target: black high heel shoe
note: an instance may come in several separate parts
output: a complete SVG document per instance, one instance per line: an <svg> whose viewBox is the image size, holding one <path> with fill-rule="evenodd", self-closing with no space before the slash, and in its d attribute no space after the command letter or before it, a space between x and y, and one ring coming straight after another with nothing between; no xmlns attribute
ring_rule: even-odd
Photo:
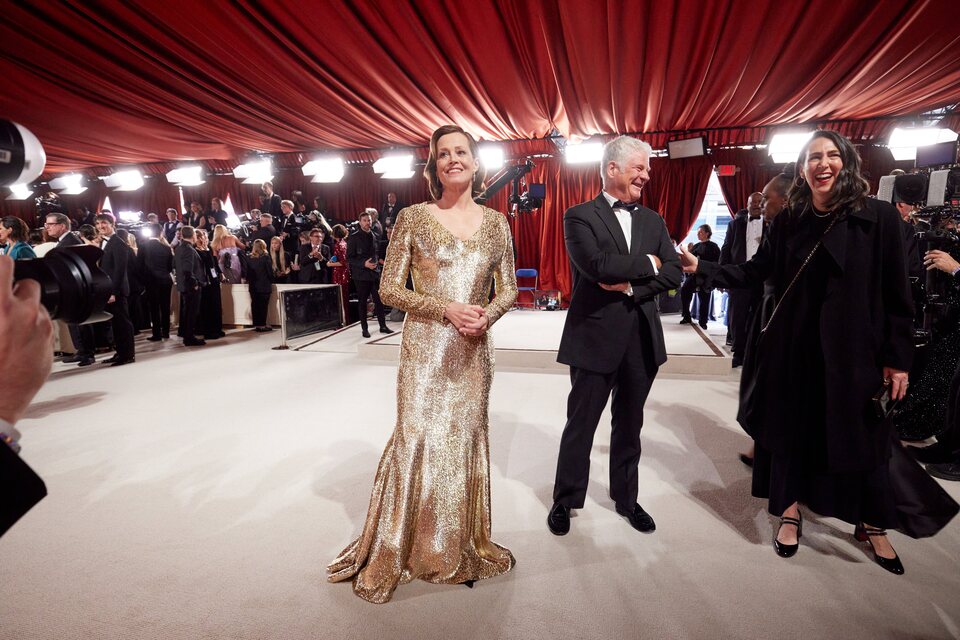
<svg viewBox="0 0 960 640"><path fill-rule="evenodd" d="M795 555L799 546L799 540L802 536L802 513L798 512L799 518L784 516L780 517L780 525L774 536L773 543L776 552L780 557L789 558ZM797 535L798 543L790 545L782 543L777 540L777 537L781 528L784 524L797 526Z"/></svg>
<svg viewBox="0 0 960 640"><path fill-rule="evenodd" d="M861 524L855 526L854 536L857 541L864 542L870 542L871 549L875 562L884 569L896 575L903 575L905 570L898 556L891 558L885 558L878 555L870 539L871 536L886 536L888 532L884 529L868 528Z"/></svg>

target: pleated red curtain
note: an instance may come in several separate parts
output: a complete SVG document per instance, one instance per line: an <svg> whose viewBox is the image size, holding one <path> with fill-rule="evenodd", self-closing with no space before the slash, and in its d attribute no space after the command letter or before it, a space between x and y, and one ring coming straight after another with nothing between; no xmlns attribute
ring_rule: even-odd
<svg viewBox="0 0 960 640"><path fill-rule="evenodd" d="M677 243L685 237L696 220L705 197L710 174L713 168L713 160L707 156L698 157L672 160L663 158L654 158L651 164L651 180L644 189L642 201L644 205L654 209L664 218L671 237Z"/></svg>
<svg viewBox="0 0 960 640"><path fill-rule="evenodd" d="M731 177L719 177L718 180L725 200L732 215L741 209L745 208L750 193L761 191L768 181L780 172L783 166L774 164L765 150L755 149L728 148L713 150L713 158L715 165L735 165L737 169L736 175Z"/></svg>

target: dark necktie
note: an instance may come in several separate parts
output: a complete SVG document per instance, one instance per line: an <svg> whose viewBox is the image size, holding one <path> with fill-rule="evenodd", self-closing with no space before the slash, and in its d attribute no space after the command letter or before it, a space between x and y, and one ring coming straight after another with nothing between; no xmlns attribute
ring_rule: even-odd
<svg viewBox="0 0 960 640"><path fill-rule="evenodd" d="M629 204L618 200L613 203L613 208L620 208L625 210L631 213L638 211L640 207L640 205L636 203Z"/></svg>

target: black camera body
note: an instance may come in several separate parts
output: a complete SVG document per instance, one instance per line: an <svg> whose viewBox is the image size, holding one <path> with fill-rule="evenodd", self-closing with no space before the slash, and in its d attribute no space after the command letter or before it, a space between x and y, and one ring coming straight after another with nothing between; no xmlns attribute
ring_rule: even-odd
<svg viewBox="0 0 960 640"><path fill-rule="evenodd" d="M41 302L52 318L78 324L96 322L111 318L104 310L113 289L110 279L97 265L103 251L94 246L80 245L52 249L42 258L18 260L14 264L14 280L33 279L39 283L41 290Z"/></svg>

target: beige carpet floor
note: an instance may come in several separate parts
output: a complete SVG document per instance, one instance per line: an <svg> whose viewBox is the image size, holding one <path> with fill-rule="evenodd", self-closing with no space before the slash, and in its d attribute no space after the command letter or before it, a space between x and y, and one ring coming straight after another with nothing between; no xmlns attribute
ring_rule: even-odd
<svg viewBox="0 0 960 640"><path fill-rule="evenodd" d="M565 374L499 371L493 385L490 416L494 540L512 549L519 563L512 573L468 588L415 583L399 587L393 602L377 607L355 597L348 584L327 584L323 567L361 530L377 460L393 426L395 365L360 360L346 335L339 353L271 351L280 336L239 332L199 350L139 342L137 364L119 368L59 366L21 423L23 456L47 481L50 496L0 539L0 637L5 640L419 638L960 638L960 521L932 539L916 541L892 534L908 573L894 577L876 566L845 524L807 514L802 547L793 560L779 559L770 546L772 527L762 502L749 496L750 474L736 457L749 441L734 423L736 379L659 378L648 401L640 474L640 501L658 520L654 535L638 534L616 515L605 488L610 419L605 417L597 433L588 499L565 538L550 536L545 523L569 383Z"/></svg>

